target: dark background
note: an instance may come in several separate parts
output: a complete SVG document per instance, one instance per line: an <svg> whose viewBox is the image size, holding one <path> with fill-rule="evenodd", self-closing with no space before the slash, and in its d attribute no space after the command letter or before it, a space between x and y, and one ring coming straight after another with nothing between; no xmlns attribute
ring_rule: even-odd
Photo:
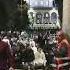
<svg viewBox="0 0 70 70"><path fill-rule="evenodd" d="M19 30L27 28L27 27L29 23L27 13L27 9L24 9L21 17L21 13L19 10L18 12L17 5L19 2L19 0L0 0L0 31L3 30ZM63 4L63 0L55 0L56 5L58 6L59 16L59 17L62 23L62 14L63 10L62 12ZM22 3L25 4L25 2Z"/></svg>

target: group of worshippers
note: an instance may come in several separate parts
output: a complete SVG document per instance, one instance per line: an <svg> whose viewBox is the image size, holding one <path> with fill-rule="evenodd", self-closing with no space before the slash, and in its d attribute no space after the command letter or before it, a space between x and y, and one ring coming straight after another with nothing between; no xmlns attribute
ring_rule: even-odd
<svg viewBox="0 0 70 70"><path fill-rule="evenodd" d="M33 66L31 65L37 66L38 65L42 65L42 63L45 67L47 61L46 60L45 54L42 49L41 47L40 49L40 45L36 44L33 39L30 39L30 41L27 37L26 39L22 39L18 40L17 51L20 56L20 60L18 60L22 62L22 65L30 65L33 69ZM63 70L64 69L69 70L69 67L66 67L69 66L70 60L70 44L67 39L63 31L61 30L57 32L56 35L56 46L54 52L54 57L55 55L54 60L55 65L56 63L56 68L55 66L54 70ZM13 55L11 52L12 52L11 49L9 42L5 36L5 39L2 39L0 36L0 70L9 70L7 69L12 70L14 70L16 65L14 56ZM17 53L16 56L18 56ZM66 64L67 66L65 66Z"/></svg>
<svg viewBox="0 0 70 70"><path fill-rule="evenodd" d="M16 47L20 47L18 49L19 54L20 52L19 58L20 56L19 62L21 58L21 60L22 64L28 66L28 65L33 68L33 66L44 65L45 67L46 63L46 59L45 54L41 48L40 48L39 44L36 44L34 40L32 38L30 39L26 38L28 39L22 39L19 41L18 42L18 46ZM22 46L23 46L23 47L22 48Z"/></svg>

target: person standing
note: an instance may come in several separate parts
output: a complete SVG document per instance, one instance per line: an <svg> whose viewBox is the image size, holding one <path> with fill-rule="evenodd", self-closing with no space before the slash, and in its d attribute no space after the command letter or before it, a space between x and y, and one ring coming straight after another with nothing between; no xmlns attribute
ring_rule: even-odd
<svg viewBox="0 0 70 70"><path fill-rule="evenodd" d="M68 70L70 69L66 66L69 65L70 55L70 45L63 31L61 30L57 32L56 37L57 42L56 47L56 54L55 58L56 62L56 70L64 70L65 66L66 68L66 70Z"/></svg>
<svg viewBox="0 0 70 70"><path fill-rule="evenodd" d="M29 42L28 44L27 42L26 47L24 51L22 49L21 56L22 64L26 66L26 68L33 70L34 70L33 62L35 58L33 50L31 48Z"/></svg>
<svg viewBox="0 0 70 70"><path fill-rule="evenodd" d="M0 39L0 70L14 70L15 66L13 55L12 55L8 44L1 40L1 36Z"/></svg>
<svg viewBox="0 0 70 70"><path fill-rule="evenodd" d="M39 47L38 46L37 52L35 54L35 58L34 62L35 66L40 66L44 65L45 67L46 63L46 59L45 54L41 48Z"/></svg>

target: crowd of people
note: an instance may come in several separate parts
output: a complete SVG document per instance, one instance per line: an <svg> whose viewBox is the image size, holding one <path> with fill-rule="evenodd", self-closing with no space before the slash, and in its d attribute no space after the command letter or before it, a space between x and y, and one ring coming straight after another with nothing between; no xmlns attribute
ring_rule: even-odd
<svg viewBox="0 0 70 70"><path fill-rule="evenodd" d="M69 65L70 57L69 59L70 55L70 45L65 36L62 30L56 33L56 37L54 42L50 44L49 42L49 38L47 32L45 34L39 33L38 35L34 35L30 37L29 36L27 32L25 31L20 32L16 31L11 32L11 31L6 32L2 31L1 30L0 37L0 70L8 70L6 69L14 70L15 68L30 69L34 70L39 67L43 67L44 70L46 69L48 70L48 65L51 65L52 69L55 70L61 70L65 69L67 70L70 68L66 67ZM56 67L53 66L53 64L56 64ZM63 66L66 64L67 64L67 66Z"/></svg>

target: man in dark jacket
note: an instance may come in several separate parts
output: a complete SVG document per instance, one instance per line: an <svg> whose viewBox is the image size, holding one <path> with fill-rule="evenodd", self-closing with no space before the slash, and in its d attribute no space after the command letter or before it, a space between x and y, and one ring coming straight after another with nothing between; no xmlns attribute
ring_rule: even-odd
<svg viewBox="0 0 70 70"><path fill-rule="evenodd" d="M33 70L33 63L32 63L35 58L34 53L30 46L29 45L28 43L26 46L26 50L25 48L24 52L22 52L22 62L26 63L25 64L25 65L30 66Z"/></svg>

